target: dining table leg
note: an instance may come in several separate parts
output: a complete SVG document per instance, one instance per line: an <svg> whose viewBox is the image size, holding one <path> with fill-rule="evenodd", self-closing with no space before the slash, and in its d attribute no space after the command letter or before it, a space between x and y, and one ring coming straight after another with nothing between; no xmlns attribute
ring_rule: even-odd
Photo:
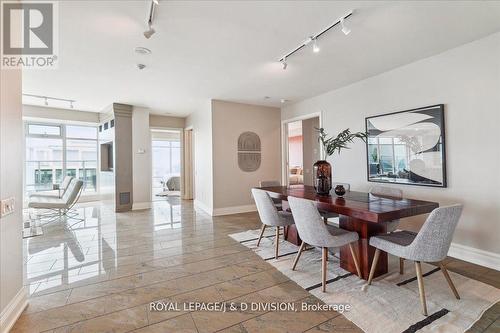
<svg viewBox="0 0 500 333"><path fill-rule="evenodd" d="M363 279L368 280L371 266L375 253L375 248L369 245L369 238L373 236L386 233L386 227L385 223L373 223L347 216L340 215L339 220L340 227L346 230L358 232L359 238L357 245L353 244L356 248L359 258L359 266ZM340 267L352 273L357 274L356 266L349 247L346 245L340 249ZM382 275L388 272L388 260L387 253L381 251L374 273L374 277Z"/></svg>

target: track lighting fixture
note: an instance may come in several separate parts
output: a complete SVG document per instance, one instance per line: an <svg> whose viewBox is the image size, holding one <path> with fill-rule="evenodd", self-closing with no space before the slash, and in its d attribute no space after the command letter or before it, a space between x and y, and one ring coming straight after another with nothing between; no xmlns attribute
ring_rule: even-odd
<svg viewBox="0 0 500 333"><path fill-rule="evenodd" d="M346 36L352 31L347 27L345 25L343 21L353 15L354 11L351 11L346 14L330 25L321 31L317 34L307 38L302 43L302 44L292 50L280 58L279 60L282 65L284 70L287 68L287 58L300 50L305 47L313 41L313 45L312 49L314 53L319 53L320 49L318 45L317 39L322 36L334 27L340 24L341 30Z"/></svg>
<svg viewBox="0 0 500 333"><path fill-rule="evenodd" d="M74 107L75 100L60 98L45 96L40 95L28 94L23 93L22 95L24 96L36 98L43 99L44 103L45 106L49 106L49 100L57 101L68 102L71 109L75 108Z"/></svg>
<svg viewBox="0 0 500 333"><path fill-rule="evenodd" d="M158 4L159 3L158 0L151 0L149 15L147 23L148 28L143 34L147 39L151 38L152 35L156 32L154 28L153 27L153 23L156 7Z"/></svg>
<svg viewBox="0 0 500 333"><path fill-rule="evenodd" d="M340 23L342 27L342 29L341 29L344 34L347 35L352 31L344 25L344 18L343 16L340 20Z"/></svg>
<svg viewBox="0 0 500 333"><path fill-rule="evenodd" d="M282 69L285 70L287 69L287 59L285 58L284 57L281 61L282 65Z"/></svg>
<svg viewBox="0 0 500 333"><path fill-rule="evenodd" d="M317 38L314 38L313 41L313 47L312 49L314 53L318 53L320 50L320 49L317 43Z"/></svg>
<svg viewBox="0 0 500 333"><path fill-rule="evenodd" d="M152 26L151 22L149 22L148 25L148 30L144 31L144 35L147 39L151 38L152 35L156 32L155 30Z"/></svg>

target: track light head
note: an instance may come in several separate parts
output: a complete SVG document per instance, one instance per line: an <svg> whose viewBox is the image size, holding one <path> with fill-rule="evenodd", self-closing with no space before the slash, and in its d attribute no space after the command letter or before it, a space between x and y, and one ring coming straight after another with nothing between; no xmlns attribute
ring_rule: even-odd
<svg viewBox="0 0 500 333"><path fill-rule="evenodd" d="M47 97L45 97L44 101L44 105L47 106L49 105Z"/></svg>
<svg viewBox="0 0 500 333"><path fill-rule="evenodd" d="M314 53L318 53L320 50L320 49L317 43L317 39L315 37L313 40L313 47L312 49Z"/></svg>
<svg viewBox="0 0 500 333"><path fill-rule="evenodd" d="M147 39L151 38L152 35L156 32L151 23L150 21L148 24L148 30L144 31L144 33L143 33L146 39L147 37Z"/></svg>
<svg viewBox="0 0 500 333"><path fill-rule="evenodd" d="M281 61L282 65L282 69L285 70L287 69L287 62L286 58L283 58Z"/></svg>
<svg viewBox="0 0 500 333"><path fill-rule="evenodd" d="M346 18L342 17L340 20L340 21L342 28L343 29L341 29L344 34L347 35L351 32L351 29L347 28L344 24L344 19Z"/></svg>
<svg viewBox="0 0 500 333"><path fill-rule="evenodd" d="M73 101L70 101L70 108L73 109L74 108Z"/></svg>

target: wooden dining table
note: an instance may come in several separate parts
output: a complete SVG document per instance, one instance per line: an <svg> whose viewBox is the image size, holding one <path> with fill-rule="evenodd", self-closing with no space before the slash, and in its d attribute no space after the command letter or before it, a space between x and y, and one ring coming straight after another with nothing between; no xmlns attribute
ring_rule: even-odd
<svg viewBox="0 0 500 333"><path fill-rule="evenodd" d="M273 198L283 200L283 210L289 207L286 201L289 196L310 200L315 202L318 209L339 214L339 226L344 229L357 232L360 238L356 247L360 262L362 277L367 281L375 249L369 245L369 238L376 235L387 233L385 222L412 216L429 213L439 207L439 203L412 199L400 199L382 196L377 196L369 193L353 191L348 191L342 198L333 193L327 196L317 194L312 186L300 185L291 186L259 187L267 192ZM340 265L343 269L356 274L356 269L348 245L340 248ZM388 259L386 253L381 252L375 272L375 277L388 272ZM301 240L294 224L285 230L285 240L300 246Z"/></svg>

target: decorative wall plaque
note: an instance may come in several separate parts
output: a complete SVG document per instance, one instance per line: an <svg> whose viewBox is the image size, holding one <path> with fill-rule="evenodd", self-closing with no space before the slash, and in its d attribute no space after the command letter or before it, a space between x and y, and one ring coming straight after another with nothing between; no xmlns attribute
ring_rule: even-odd
<svg viewBox="0 0 500 333"><path fill-rule="evenodd" d="M237 146L238 154L238 164L240 169L245 172L251 172L256 171L260 167L261 161L261 144L260 139L258 135L252 132L244 132L239 136L238 141L238 148Z"/></svg>

